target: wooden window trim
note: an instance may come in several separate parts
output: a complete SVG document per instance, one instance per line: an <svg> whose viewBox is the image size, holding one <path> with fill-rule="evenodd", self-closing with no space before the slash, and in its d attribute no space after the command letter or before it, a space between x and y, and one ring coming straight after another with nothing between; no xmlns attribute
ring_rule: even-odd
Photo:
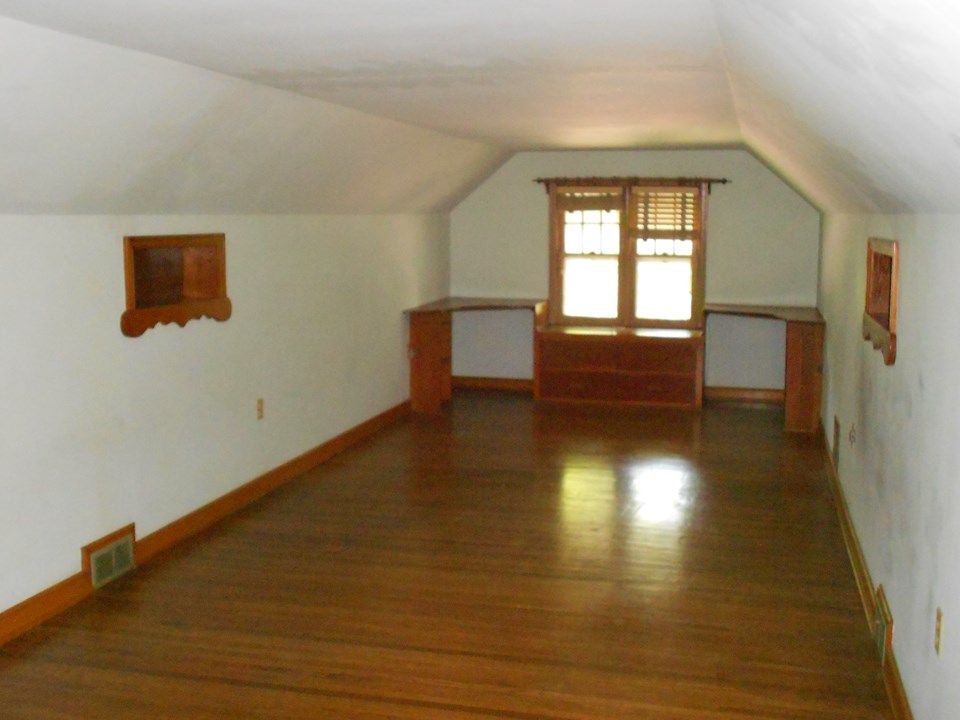
<svg viewBox="0 0 960 720"><path fill-rule="evenodd" d="M692 329L702 329L704 323L707 199L712 184L730 182L725 179L701 178L648 178L632 177L592 178L537 179L545 186L549 196L549 289L548 322L553 325L569 325ZM635 317L636 279L637 206L633 199L637 192L669 189L689 191L692 187L697 189L700 213L698 228L695 232L693 252L691 257L692 285L691 316L689 320L654 320ZM578 192L592 192L606 188L620 190L620 233L618 312L617 318L597 318L569 317L563 314L563 298L564 230L562 196ZM674 237L677 233L666 233Z"/></svg>

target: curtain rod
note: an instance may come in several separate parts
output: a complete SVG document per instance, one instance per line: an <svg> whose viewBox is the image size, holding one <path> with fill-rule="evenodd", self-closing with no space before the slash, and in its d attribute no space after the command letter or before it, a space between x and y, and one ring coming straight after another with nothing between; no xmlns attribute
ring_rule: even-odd
<svg viewBox="0 0 960 720"><path fill-rule="evenodd" d="M582 187L623 186L670 186L697 187L706 185L709 191L713 184L727 184L733 182L727 178L714 178L692 177L664 178L634 177L616 176L618 177L571 177L537 178L533 181L543 184L548 191L551 186L578 186Z"/></svg>

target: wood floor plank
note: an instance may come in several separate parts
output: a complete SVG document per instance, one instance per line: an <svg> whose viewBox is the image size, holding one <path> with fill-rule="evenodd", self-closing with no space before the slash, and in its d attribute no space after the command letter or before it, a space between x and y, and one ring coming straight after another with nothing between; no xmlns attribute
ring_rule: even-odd
<svg viewBox="0 0 960 720"><path fill-rule="evenodd" d="M0 649L0 707L10 720L68 718L386 718L699 719L890 720L889 710L815 440L782 433L782 410L716 407L697 412L537 407L517 395L464 392L442 417L403 423L329 462L22 638Z"/></svg>

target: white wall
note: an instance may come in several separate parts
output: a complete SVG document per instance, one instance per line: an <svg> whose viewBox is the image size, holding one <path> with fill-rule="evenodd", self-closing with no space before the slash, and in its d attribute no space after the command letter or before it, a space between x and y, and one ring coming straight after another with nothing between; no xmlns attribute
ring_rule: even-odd
<svg viewBox="0 0 960 720"><path fill-rule="evenodd" d="M960 700L960 564L960 382L957 359L960 355L960 285L956 277L960 262L960 216L831 216L825 221L821 300L828 327L823 422L830 429L835 415L841 423L840 478L874 583L884 585L894 618L894 648L916 720L937 720L955 716ZM900 241L900 295L896 365L886 367L879 352L863 339L860 331L864 300L866 240L872 235ZM943 656L937 657L932 646L937 606L944 610ZM850 442L850 428L855 428L855 442Z"/></svg>
<svg viewBox="0 0 960 720"><path fill-rule="evenodd" d="M516 154L451 212L451 292L458 295L546 297L548 292L548 229L547 194L534 178L557 176L707 176L731 178L733 184L714 187L708 210L706 297L710 302L795 305L815 305L817 296L820 214L752 155L742 150L705 151L599 151L531 152ZM726 331L708 333L707 382L712 385L766 388L783 388L783 367L759 363L745 376L742 357L752 354L769 357L783 354L781 333L745 327L757 321L727 318L718 327ZM532 367L529 324L514 316L505 316L501 326L505 345L523 350L527 357L511 360L513 367ZM472 374L497 375L501 368L492 364L487 372L470 361L464 350L454 345L454 373L470 364ZM743 348L745 337L754 343L750 351Z"/></svg>
<svg viewBox="0 0 960 720"><path fill-rule="evenodd" d="M448 293L448 220L440 216L324 217L320 216L0 217L0 389L4 404L0 427L0 611L79 571L79 547L133 521L142 536L408 398L405 309ZM225 231L227 280L234 315L223 324L207 319L153 328L137 339L121 335L119 321L124 308L122 236L136 234ZM256 398L265 399L265 420L256 421Z"/></svg>

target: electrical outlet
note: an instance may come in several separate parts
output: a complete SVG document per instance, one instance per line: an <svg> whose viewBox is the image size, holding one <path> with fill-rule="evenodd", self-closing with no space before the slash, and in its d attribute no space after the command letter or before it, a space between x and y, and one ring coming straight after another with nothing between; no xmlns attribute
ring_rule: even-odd
<svg viewBox="0 0 960 720"><path fill-rule="evenodd" d="M262 398L258 398L256 404L256 414L257 420L262 420L264 417L264 401Z"/></svg>
<svg viewBox="0 0 960 720"><path fill-rule="evenodd" d="M943 613L942 609L938 607L936 613L936 615L934 645L937 656L941 655L941 651L942 647L941 643L943 620Z"/></svg>

